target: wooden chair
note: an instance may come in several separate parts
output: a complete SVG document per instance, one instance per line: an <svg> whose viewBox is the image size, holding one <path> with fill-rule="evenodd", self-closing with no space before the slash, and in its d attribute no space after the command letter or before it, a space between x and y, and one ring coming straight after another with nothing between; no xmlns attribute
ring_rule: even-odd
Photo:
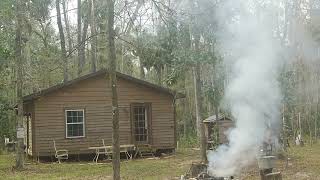
<svg viewBox="0 0 320 180"><path fill-rule="evenodd" d="M55 158L57 158L60 165L61 161L61 159L68 159L68 150L63 150L65 149L59 150L57 150L56 143L54 139L53 141L55 153Z"/></svg>

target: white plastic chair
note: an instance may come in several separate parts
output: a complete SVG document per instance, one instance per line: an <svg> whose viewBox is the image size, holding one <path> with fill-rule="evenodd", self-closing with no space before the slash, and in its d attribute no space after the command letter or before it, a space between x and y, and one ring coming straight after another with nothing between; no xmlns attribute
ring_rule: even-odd
<svg viewBox="0 0 320 180"><path fill-rule="evenodd" d="M65 149L59 150L57 150L56 145L56 143L54 139L53 141L55 152L55 158L57 158L60 165L61 161L61 159L66 159L64 160L68 159L68 150L63 150Z"/></svg>
<svg viewBox="0 0 320 180"><path fill-rule="evenodd" d="M109 158L112 159L112 150L105 145L104 139L102 139L102 144L104 148L97 148L96 150L96 154L93 160L94 161L97 163L98 159L100 154L105 155L107 158L108 160Z"/></svg>
<svg viewBox="0 0 320 180"><path fill-rule="evenodd" d="M10 141L10 139L8 138L4 138L5 143L4 141L5 145L6 146Z"/></svg>

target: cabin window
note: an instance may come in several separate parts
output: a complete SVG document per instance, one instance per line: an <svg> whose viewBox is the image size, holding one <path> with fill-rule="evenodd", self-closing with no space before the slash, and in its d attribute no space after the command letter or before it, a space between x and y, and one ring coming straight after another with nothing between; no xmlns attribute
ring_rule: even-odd
<svg viewBox="0 0 320 180"><path fill-rule="evenodd" d="M140 143L147 143L148 141L149 131L149 127L148 121L150 117L149 112L149 106L146 104L134 104L133 107L132 111L133 113L133 129L135 142Z"/></svg>
<svg viewBox="0 0 320 180"><path fill-rule="evenodd" d="M66 137L69 138L74 138L83 137L85 136L84 131L85 133L84 122L84 110L82 109L78 110L67 110L65 111L66 117Z"/></svg>

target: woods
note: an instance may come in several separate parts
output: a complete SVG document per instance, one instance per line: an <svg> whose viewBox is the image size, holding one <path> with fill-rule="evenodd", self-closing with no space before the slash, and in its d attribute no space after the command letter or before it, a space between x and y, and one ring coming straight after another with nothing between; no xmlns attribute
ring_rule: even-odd
<svg viewBox="0 0 320 180"><path fill-rule="evenodd" d="M22 12L23 7L22 3L20 1L16 1L16 12L17 10L16 21L17 25L16 26L15 49L16 66L17 78L17 82L16 86L18 107L17 118L17 138L18 142L17 145L17 149L16 168L19 170L23 169L24 165L24 153L23 149L24 143L23 144L24 138L23 140L24 137L20 135L19 131L23 130L23 118L24 114L23 107L23 93L22 95L23 87L23 79L22 81L23 76L22 65L23 67L22 52L22 25L21 27L22 20L23 10Z"/></svg>
<svg viewBox="0 0 320 180"><path fill-rule="evenodd" d="M23 129L24 115L23 96L38 92L55 85L60 84L106 68L111 73L106 75L105 80L112 91L112 104L107 106L112 110L113 179L120 179L120 157L119 114L123 113L118 103L117 71L176 91L185 95L184 99L175 101L177 142L184 145L191 144L200 148L202 161L206 162L207 147L203 140L205 136L202 121L210 116L222 114L231 117L235 115L232 102L241 99L247 106L268 109L262 118L269 119L276 118L278 123L274 131L279 134L278 140L284 150L295 143L296 138L300 135L305 143L313 145L318 143L320 118L320 63L319 59L320 5L312 1L283 0L279 2L252 2L252 9L242 14L241 7L234 7L234 11L226 11L232 2L205 0L161 0L17 0L1 0L0 5L0 141L9 138L17 141L17 154L16 169L23 169L24 160L23 153L24 146L23 137L17 137L19 129ZM249 97L258 89L263 93L257 94L268 98L265 92L270 87L255 80L255 77L245 77L252 80L248 83L233 85L235 81L240 79L241 73L249 75L277 77L270 84L276 84L281 95L276 103L251 102ZM261 53L264 57L277 59L269 66L267 59L264 68L255 67L255 63L248 62L251 58L259 62L264 63ZM269 29L260 31L259 38L254 39L256 25L267 23ZM234 22L242 22L240 16L247 17L247 13L259 19L257 24L252 24L249 18L240 25ZM247 88L246 96L236 98L228 95L238 93ZM257 47L269 34L272 38L271 43ZM250 55L246 55L248 47L253 49ZM259 71L272 70L261 75ZM256 127L248 121L246 126ZM271 22L263 22L269 18L274 20ZM236 38L239 34L247 36ZM270 122L267 126L274 125ZM242 88L234 88L238 85Z"/></svg>

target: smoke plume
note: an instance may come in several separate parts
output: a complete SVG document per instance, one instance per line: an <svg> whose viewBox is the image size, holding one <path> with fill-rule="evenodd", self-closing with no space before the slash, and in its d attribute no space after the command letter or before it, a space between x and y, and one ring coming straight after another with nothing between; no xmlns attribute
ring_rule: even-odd
<svg viewBox="0 0 320 180"><path fill-rule="evenodd" d="M229 145L221 145L216 151L208 153L209 167L209 171L212 175L221 176L225 176L234 175L238 173L245 167L254 162L259 147L263 142L268 131L271 130L273 135L277 137L280 118L279 119L281 95L279 85L277 81L278 73L282 61L281 56L281 42L276 32L279 21L279 14L283 5L279 0L262 1L246 0L227 0L220 3L216 10L216 15L218 23L218 28L223 30L218 35L218 41L220 54L224 57L226 64L230 66L229 78L229 82L226 88L225 100L230 108L232 115L235 119L237 125L228 133L229 141Z"/></svg>

